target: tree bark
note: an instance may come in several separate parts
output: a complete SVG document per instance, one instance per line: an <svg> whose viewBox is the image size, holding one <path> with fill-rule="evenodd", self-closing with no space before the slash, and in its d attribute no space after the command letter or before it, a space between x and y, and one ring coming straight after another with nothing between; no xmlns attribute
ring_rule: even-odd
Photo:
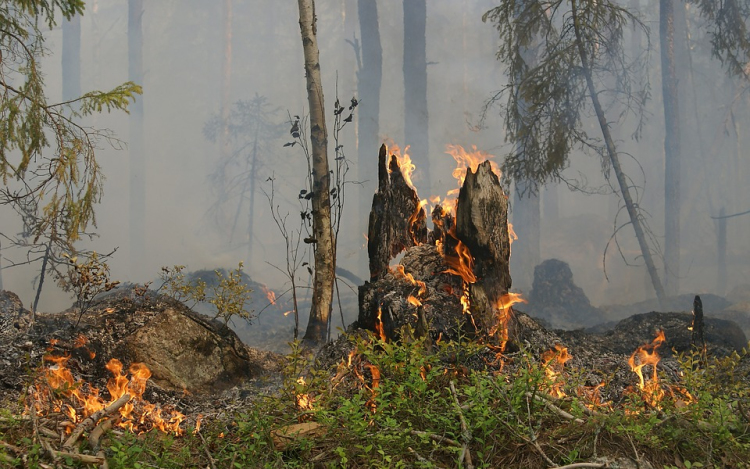
<svg viewBox="0 0 750 469"><path fill-rule="evenodd" d="M426 215L415 190L406 183L395 156L388 157L386 145L381 145L379 152L378 179L378 190L373 199L368 228L368 246L370 277L371 282L388 274L390 260L407 248L421 244L427 241Z"/></svg>
<svg viewBox="0 0 750 469"><path fill-rule="evenodd" d="M145 254L145 212L146 202L144 125L143 127L144 109L144 94L134 101L129 108L129 120L130 134L128 143L130 162L129 181L130 193L129 198L130 206L129 211L130 267L131 277L136 278L142 273L136 270L140 264L140 260ZM128 70L129 80L142 85L143 81L143 37L142 30L143 0L128 0L128 54L129 62Z"/></svg>
<svg viewBox="0 0 750 469"><path fill-rule="evenodd" d="M379 28L377 0L358 0L358 14L360 26L361 52L361 66L357 73L358 87L357 91L360 102L357 119L358 131L358 180L363 182L359 199L359 221L367 224L371 201L370 195L375 191L375 182L371 179L377 170L374 149L380 145L379 128L379 113L382 76L382 49ZM366 250L361 250L359 260L361 266L366 266L368 262Z"/></svg>
<svg viewBox="0 0 750 469"><path fill-rule="evenodd" d="M231 107L231 84L232 62L232 0L224 0L223 9L223 60L221 72L221 99L220 103L221 127L219 134L220 157L222 161L226 161L230 153L229 130L229 123ZM221 175L221 181L225 180L225 175Z"/></svg>
<svg viewBox="0 0 750 469"><path fill-rule="evenodd" d="M510 248L509 233L507 227L507 197L504 193L497 176L492 170L488 160L478 166L475 173L469 168L463 185L460 189L456 211L456 233L459 240L467 246L474 260L473 272L477 282L470 284L471 310L476 324L479 330L486 332L496 325L496 312L501 298L508 293L512 283L509 268Z"/></svg>
<svg viewBox="0 0 750 469"><path fill-rule="evenodd" d="M304 54L307 89L310 114L310 138L311 142L313 194L312 200L314 256L315 267L311 310L309 320L303 341L307 346L316 346L325 341L327 323L331 311L333 290L335 275L335 257L336 253L331 224L330 189L330 177L327 150L327 131L324 112L325 108L320 68L314 0L298 0L301 35Z"/></svg>
<svg viewBox="0 0 750 469"><path fill-rule="evenodd" d="M594 84L588 56L581 38L577 14L577 0L571 0L571 8L574 28L579 56L581 60L581 67L586 80L588 91L592 101L600 128L605 142L606 150L612 164L630 220L632 224L658 300L663 307L665 303L665 292L654 263L640 220L638 211L632 199L627 181L623 172L605 114L598 97L598 91Z"/></svg>
<svg viewBox="0 0 750 469"><path fill-rule="evenodd" d="M75 15L69 20L62 19L62 31L63 35L62 46L62 97L63 101L71 100L81 96L81 71L80 67L81 61L80 57L81 45L81 15Z"/></svg>
<svg viewBox="0 0 750 469"><path fill-rule="evenodd" d="M665 254L664 260L665 270L665 286L667 294L676 295L679 291L680 257L680 130L675 51L675 27L674 0L660 0L660 35L663 101L665 125L665 140L664 144L665 156Z"/></svg>
<svg viewBox="0 0 750 469"><path fill-rule="evenodd" d="M426 0L403 0L404 22L404 51L403 64L404 86L405 123L404 127L405 137L405 144L410 146L410 154L417 167L417 175L422 175L419 179L420 186L428 194L432 194L431 185L428 140L427 74L426 51Z"/></svg>

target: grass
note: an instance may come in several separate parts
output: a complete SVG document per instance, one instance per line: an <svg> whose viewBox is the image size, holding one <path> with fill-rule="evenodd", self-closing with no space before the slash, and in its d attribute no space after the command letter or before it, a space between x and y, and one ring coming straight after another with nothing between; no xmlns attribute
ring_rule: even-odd
<svg viewBox="0 0 750 469"><path fill-rule="evenodd" d="M428 352L425 344L416 339L396 346L371 337L354 339L355 352L332 370L314 368L300 348L294 347L286 363L284 384L279 395L260 399L252 406L224 421L205 421L197 434L188 429L182 438L153 432L141 435L111 431L102 441L109 468L181 468L185 467L246 468L302 468L317 467L400 468L466 467L469 460L475 468L513 468L556 467L608 458L646 459L656 467L681 468L710 467L750 467L750 438L747 409L750 398L747 382L736 372L744 354L721 359L707 359L698 353L680 356L681 383L660 383L665 396L657 406L648 404L640 392L631 392L618 404L593 406L593 389L583 387L575 371L553 366L523 351L506 358L500 371L499 362L483 370L471 370L480 358L487 358L486 348L470 342L442 344ZM81 462L63 458L55 462L42 450L29 419L14 419L8 410L0 415L0 465L11 467L82 467ZM280 446L276 432L302 421L317 427L310 436L291 437ZM549 395L559 389L566 397L554 398Z"/></svg>

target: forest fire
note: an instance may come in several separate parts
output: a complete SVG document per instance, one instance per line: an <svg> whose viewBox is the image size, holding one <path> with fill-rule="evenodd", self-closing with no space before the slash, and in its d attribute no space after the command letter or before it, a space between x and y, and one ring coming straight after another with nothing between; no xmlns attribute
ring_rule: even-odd
<svg viewBox="0 0 750 469"><path fill-rule="evenodd" d="M34 391L27 402L29 412L33 411L39 416L55 412L63 413L69 420L65 425L66 432L70 433L80 424L90 417L95 423L117 412L114 425L136 433L143 433L153 429L181 436L185 432L180 426L186 416L175 410L164 412L162 408L143 399L142 397L151 374L147 366L141 363L133 363L128 369L130 377L123 373L123 365L118 359L111 359L105 367L114 375L107 381L107 389L110 395L109 399L101 398L99 389L84 381L75 379L67 364L71 356L60 356L49 354L44 357L44 361L52 364L43 370L42 374L33 387Z"/></svg>
<svg viewBox="0 0 750 469"><path fill-rule="evenodd" d="M629 358L628 362L632 370L639 378L638 388L641 392L646 403L655 408L659 408L659 403L663 398L665 393L659 382L657 374L657 365L661 359L656 350L660 346L666 341L663 330L659 330L656 337L650 344L648 344L638 347ZM650 365L652 369L652 380L646 381L643 375L643 367Z"/></svg>

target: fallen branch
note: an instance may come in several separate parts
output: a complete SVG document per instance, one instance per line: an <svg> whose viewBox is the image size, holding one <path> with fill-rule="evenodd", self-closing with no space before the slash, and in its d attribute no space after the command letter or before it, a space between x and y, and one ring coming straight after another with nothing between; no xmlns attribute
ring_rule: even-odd
<svg viewBox="0 0 750 469"><path fill-rule="evenodd" d="M454 440L440 435L427 433L427 432L415 430L410 430L410 433L417 436L425 436L435 441L457 447L461 447L462 445Z"/></svg>
<svg viewBox="0 0 750 469"><path fill-rule="evenodd" d="M563 466L557 466L551 469L567 469L588 468L604 468L608 465L604 463L575 463Z"/></svg>
<svg viewBox="0 0 750 469"><path fill-rule="evenodd" d="M471 433L463 414L460 403L459 403L454 382L451 380L449 383L451 392L456 408L457 408L462 429L461 438L463 442L461 454L459 461L463 459L467 469L473 469L473 465L470 450L468 446L472 438Z"/></svg>
<svg viewBox="0 0 750 469"><path fill-rule="evenodd" d="M101 465L107 462L105 457L97 455L96 456L65 451L59 451L49 448L48 447L48 452L50 452L55 459L62 458L69 458L83 463Z"/></svg>
<svg viewBox="0 0 750 469"><path fill-rule="evenodd" d="M103 417L110 415L118 410L128 402L130 401L131 397L129 393L125 393L118 399L103 409L92 414L79 424L62 446L65 448L72 448L73 446L84 432L90 429Z"/></svg>
<svg viewBox="0 0 750 469"><path fill-rule="evenodd" d="M93 429L89 435L88 440L89 447L92 449L92 452L96 452L99 448L100 440L103 435L106 431L110 430L114 424L115 420L110 418L101 422Z"/></svg>
<svg viewBox="0 0 750 469"><path fill-rule="evenodd" d="M23 453L23 449L14 445L5 442L0 440L0 446L17 454L21 454Z"/></svg>
<svg viewBox="0 0 750 469"><path fill-rule="evenodd" d="M197 432L203 444L203 447L204 451L208 458L210 466L211 469L217 469L216 466L215 461L212 456L208 450L206 441L202 433L198 432Z"/></svg>
<svg viewBox="0 0 750 469"><path fill-rule="evenodd" d="M532 398L544 404L546 407L565 419L573 421L580 424L585 422L581 419L576 417L560 408L548 400L541 396L526 392L527 397Z"/></svg>

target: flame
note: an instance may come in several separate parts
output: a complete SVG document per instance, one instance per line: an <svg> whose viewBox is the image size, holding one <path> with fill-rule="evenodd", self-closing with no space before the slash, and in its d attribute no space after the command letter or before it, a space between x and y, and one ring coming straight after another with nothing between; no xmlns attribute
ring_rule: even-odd
<svg viewBox="0 0 750 469"><path fill-rule="evenodd" d="M422 199L417 206L415 210L409 218L407 224L408 229L411 237L414 244L417 245L422 244L417 241L414 231L414 224L419 220L419 215L422 210L427 204L427 199Z"/></svg>
<svg viewBox="0 0 750 469"><path fill-rule="evenodd" d="M417 307L422 306L422 302L417 298L412 295L410 295L407 300L408 302L409 303Z"/></svg>
<svg viewBox="0 0 750 469"><path fill-rule="evenodd" d="M514 230L512 223L508 222L509 243L511 246L518 238L518 237Z"/></svg>
<svg viewBox="0 0 750 469"><path fill-rule="evenodd" d="M468 152L460 145L447 144L445 153L450 154L456 162L457 166L452 173L453 177L457 179L460 188L463 184L468 168L475 172L479 164L494 157L493 155L481 150L477 149L476 145L472 145L472 151ZM501 172L499 166L494 161L490 161L492 171L500 178Z"/></svg>
<svg viewBox="0 0 750 469"><path fill-rule="evenodd" d="M261 283L261 288L262 290L265 294L268 300L272 305L276 305L276 296L275 292L269 289L266 285L262 284Z"/></svg>
<svg viewBox="0 0 750 469"><path fill-rule="evenodd" d="M385 334L382 321L382 311L380 307L379 306L378 311L377 319L375 327L379 337L383 342L386 342L387 340L386 334Z"/></svg>
<svg viewBox="0 0 750 469"><path fill-rule="evenodd" d="M106 382L110 396L108 400L101 398L99 389L81 380L76 380L67 365L70 356L58 356L49 354L44 357L44 361L53 364L44 369L34 388L33 396L34 406L33 411L40 415L44 415L51 410L57 412L63 412L72 423L65 430L70 433L76 424L108 406L127 393L131 396L129 401L119 409L119 426L136 432L146 432L153 428L181 435L185 432L179 427L185 416L178 411L169 411L167 415L162 416L163 410L141 398L151 373L147 366L141 363L133 363L128 370L130 378L123 374L123 365L118 359L111 359L105 367L114 375ZM88 340L80 335L74 342L75 348L84 347ZM62 399L69 399L63 403Z"/></svg>
<svg viewBox="0 0 750 469"><path fill-rule="evenodd" d="M301 392L296 394L297 406L301 411L308 411L313 409L313 400L308 393L303 393ZM301 386L308 386L304 378L305 377L300 376L297 380L297 384Z"/></svg>
<svg viewBox="0 0 750 469"><path fill-rule="evenodd" d="M508 292L499 298L495 304L496 318L495 326L491 329L490 334L498 337L500 344L500 352L504 351L506 345L509 338L508 331L508 325L512 317L512 306L517 303L527 303L527 300L523 298L520 293Z"/></svg>
<svg viewBox="0 0 750 469"><path fill-rule="evenodd" d="M650 344L648 344L638 347L628 360L631 369L639 378L638 388L640 389L645 402L655 408L659 408L659 403L663 398L665 393L658 381L657 370L656 366L661 359L655 350L665 342L664 330L659 330L656 337ZM652 378L647 383L643 375L642 368L649 364L652 368Z"/></svg>
<svg viewBox="0 0 750 469"><path fill-rule="evenodd" d="M404 149L403 155L402 157L400 147L394 143L387 144L388 149L387 154L395 156L404 178L407 184L412 188L416 190L412 182L411 177L416 167L412 162L410 155L407 153L410 147L408 144Z"/></svg>
<svg viewBox="0 0 750 469"><path fill-rule="evenodd" d="M554 350L550 350L542 354L541 358L542 360L544 369L550 385L549 394L554 397L559 398L567 397L562 388L563 384L562 376L563 368L566 362L572 358L568 352L567 348L559 344L555 344Z"/></svg>
<svg viewBox="0 0 750 469"><path fill-rule="evenodd" d="M593 410L600 407L609 406L610 402L606 403L602 402L602 399L600 390L607 384L603 381L595 386L580 386L575 390L578 397L585 401L584 405Z"/></svg>

